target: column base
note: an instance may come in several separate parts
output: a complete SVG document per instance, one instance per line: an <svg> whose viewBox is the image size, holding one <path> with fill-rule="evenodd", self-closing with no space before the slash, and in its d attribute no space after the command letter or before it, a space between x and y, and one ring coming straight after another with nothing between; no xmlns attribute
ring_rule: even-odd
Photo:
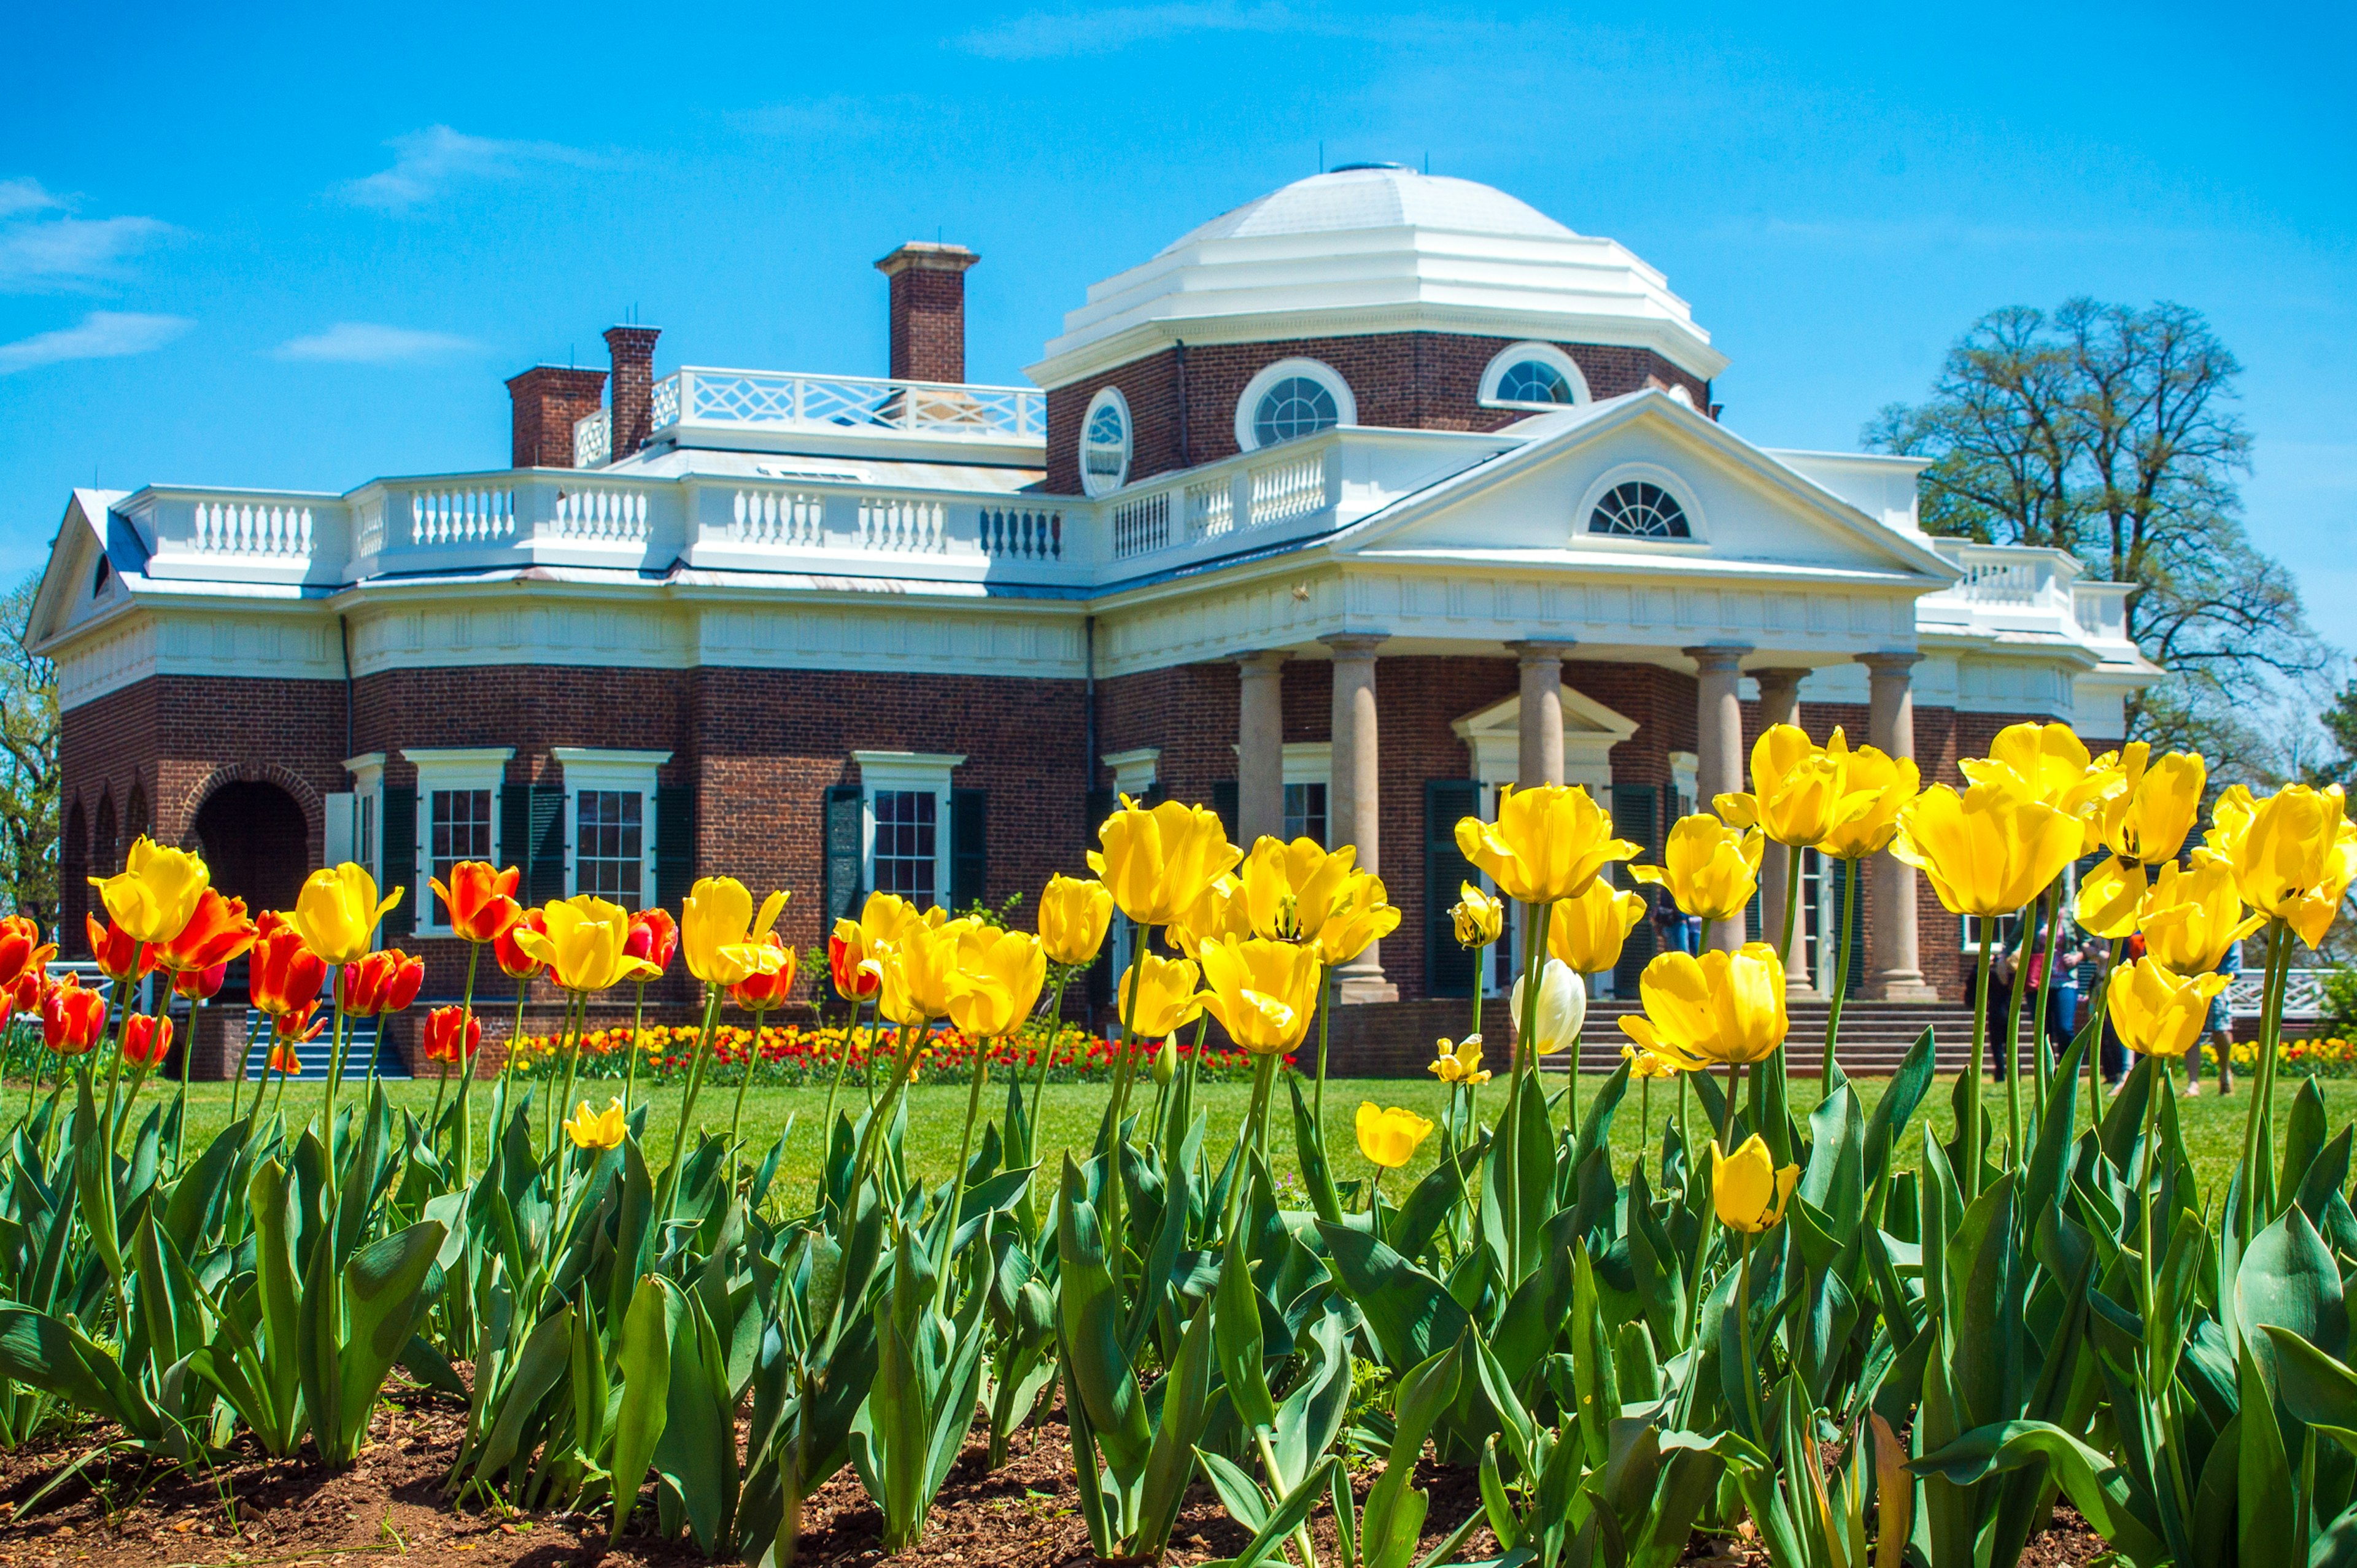
<svg viewBox="0 0 2357 1568"><path fill-rule="evenodd" d="M1399 1001L1398 986L1385 978L1379 968L1371 972L1357 973L1338 971L1333 979L1333 1000L1337 1005L1353 1005Z"/></svg>
<svg viewBox="0 0 2357 1568"><path fill-rule="evenodd" d="M1869 995L1881 1001L1907 1003L1934 1003L1940 999L1936 989L1924 981L1920 971L1883 971L1871 977L1867 987Z"/></svg>

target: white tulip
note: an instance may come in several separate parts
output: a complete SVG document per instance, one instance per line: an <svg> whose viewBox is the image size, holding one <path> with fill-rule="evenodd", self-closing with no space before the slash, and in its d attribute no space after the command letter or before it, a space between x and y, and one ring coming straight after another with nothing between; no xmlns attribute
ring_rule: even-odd
<svg viewBox="0 0 2357 1568"><path fill-rule="evenodd" d="M1587 1003L1586 988L1581 977L1561 960L1549 958L1542 968L1539 982L1537 1012L1531 1029L1523 1029L1523 979L1517 978L1511 997L1511 1011L1518 1040L1537 1055L1546 1055L1573 1047L1584 1023Z"/></svg>

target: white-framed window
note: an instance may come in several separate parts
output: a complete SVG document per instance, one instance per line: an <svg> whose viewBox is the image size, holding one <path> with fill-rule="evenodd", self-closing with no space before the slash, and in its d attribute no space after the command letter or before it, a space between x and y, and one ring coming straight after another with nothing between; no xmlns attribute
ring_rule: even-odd
<svg viewBox="0 0 2357 1568"><path fill-rule="evenodd" d="M1100 762L1111 771L1116 798L1125 796L1142 800L1153 789L1157 780L1160 747L1149 746L1101 755ZM1108 931L1112 972L1116 977L1126 974L1135 954L1135 927L1126 915L1115 909Z"/></svg>
<svg viewBox="0 0 2357 1568"><path fill-rule="evenodd" d="M499 798L512 747L404 749L401 755L416 768L416 873L409 890L419 935L447 935L451 930L447 913L431 889L430 879L439 877L447 885L452 866L463 860L480 860L500 865Z"/></svg>
<svg viewBox="0 0 2357 1568"><path fill-rule="evenodd" d="M373 752L346 759L342 765L353 780L352 790L326 796L324 864L331 865L349 861L359 864L382 884L383 878L379 837L384 753Z"/></svg>
<svg viewBox="0 0 2357 1568"><path fill-rule="evenodd" d="M1240 449L1252 450L1357 422L1355 400L1347 382L1336 371L1318 360L1299 358L1279 360L1263 369L1247 385L1237 404L1234 434Z"/></svg>
<svg viewBox="0 0 2357 1568"><path fill-rule="evenodd" d="M1604 540L1633 544L1685 547L1703 542L1708 536L1694 488L1681 477L1653 464L1622 464L1606 472L1589 486L1574 515L1574 533L1583 542Z"/></svg>
<svg viewBox="0 0 2357 1568"><path fill-rule="evenodd" d="M566 886L574 895L589 894L634 911L653 903L655 842L653 810L658 768L672 758L669 751L554 746L551 752L562 768L565 799Z"/></svg>
<svg viewBox="0 0 2357 1568"><path fill-rule="evenodd" d="M1285 824L1283 837L1288 842L1304 835L1330 849L1329 796L1331 773L1331 745L1326 742L1297 742L1285 745L1283 765Z"/></svg>
<svg viewBox="0 0 2357 1568"><path fill-rule="evenodd" d="M1480 384L1479 400L1483 405L1539 410L1588 403L1591 400L1589 389L1577 363L1555 345L1540 342L1522 342L1500 351L1486 367Z"/></svg>
<svg viewBox="0 0 2357 1568"><path fill-rule="evenodd" d="M1673 820L1696 814L1700 810L1698 783L1699 759L1696 754L1673 751L1668 757L1672 774Z"/></svg>
<svg viewBox="0 0 2357 1568"><path fill-rule="evenodd" d="M851 756L860 768L866 846L865 886L876 891L893 893L924 908L946 905L949 897L952 837L950 801L952 771L965 761L964 755L856 750Z"/></svg>
<svg viewBox="0 0 2357 1568"><path fill-rule="evenodd" d="M1109 386L1100 389L1092 399L1084 419L1080 446L1080 464L1084 492L1092 497L1108 494L1122 488L1127 481L1132 460L1134 430L1125 398L1118 388Z"/></svg>

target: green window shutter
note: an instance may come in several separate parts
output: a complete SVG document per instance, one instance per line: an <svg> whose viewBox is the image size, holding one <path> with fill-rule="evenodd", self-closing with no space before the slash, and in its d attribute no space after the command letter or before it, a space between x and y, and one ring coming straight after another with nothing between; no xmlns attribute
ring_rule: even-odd
<svg viewBox="0 0 2357 1568"><path fill-rule="evenodd" d="M385 886L404 887L402 899L382 919L380 940L388 943L409 937L416 926L418 850L416 825L418 795L415 788L387 785L382 789L381 856Z"/></svg>
<svg viewBox="0 0 2357 1568"><path fill-rule="evenodd" d="M566 897L565 863L566 792L561 785L534 785L530 788L528 852L522 881L529 903L543 904Z"/></svg>
<svg viewBox="0 0 2357 1568"><path fill-rule="evenodd" d="M1425 788L1425 874L1426 989L1428 997L1470 996L1477 980L1476 954L1458 944L1449 911L1458 899L1459 885L1469 881L1480 885L1476 870L1459 851L1454 835L1457 822L1480 812L1480 786L1468 779L1427 779Z"/></svg>
<svg viewBox="0 0 2357 1568"><path fill-rule="evenodd" d="M824 901L823 915L829 929L836 918L855 918L863 890L861 885L865 857L863 798L859 785L830 786L825 794L823 823Z"/></svg>
<svg viewBox="0 0 2357 1568"><path fill-rule="evenodd" d="M1612 811L1616 834L1642 846L1641 862L1658 865L1663 832L1663 792L1652 785L1614 784L1612 790ZM1651 918L1641 921L1627 935L1615 972L1615 991L1622 997L1634 997L1643 967L1659 950ZM1617 886L1636 890L1647 897L1650 910L1656 893L1630 875L1627 863L1620 863L1615 875ZM1667 803L1674 810L1673 796Z"/></svg>
<svg viewBox="0 0 2357 1568"><path fill-rule="evenodd" d="M1211 789L1211 807L1220 817L1231 843L1238 843L1240 811L1239 781L1233 779L1214 780Z"/></svg>
<svg viewBox="0 0 2357 1568"><path fill-rule="evenodd" d="M531 857L532 787L527 784L501 784L499 796L500 827L499 850L502 866L527 867ZM529 896L520 876L518 893L528 899Z"/></svg>
<svg viewBox="0 0 2357 1568"><path fill-rule="evenodd" d="M1854 997L1862 995L1864 983L1865 920L1865 888L1862 881L1858 881L1849 925L1849 960L1846 994ZM1835 868L1834 895L1835 898L1834 922L1838 922L1840 910L1849 893L1852 880L1862 878L1864 863L1860 860L1834 860L1828 857L1824 864Z"/></svg>
<svg viewBox="0 0 2357 1568"><path fill-rule="evenodd" d="M683 784L659 789L653 798L655 904L668 908L680 909L694 880L694 796L691 788Z"/></svg>
<svg viewBox="0 0 2357 1568"><path fill-rule="evenodd" d="M952 913L962 913L975 904L987 902L987 792L980 789L952 789L950 804L951 854L950 905Z"/></svg>

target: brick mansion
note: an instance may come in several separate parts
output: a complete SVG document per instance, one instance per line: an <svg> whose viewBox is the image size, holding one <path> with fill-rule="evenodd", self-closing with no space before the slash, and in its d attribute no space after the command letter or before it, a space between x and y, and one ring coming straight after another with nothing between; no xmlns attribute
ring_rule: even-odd
<svg viewBox="0 0 2357 1568"><path fill-rule="evenodd" d="M671 905L703 874L792 890L784 931L804 946L868 889L994 907L1074 871L1114 792L1213 805L1241 843L1268 832L1357 844L1405 919L1337 978L1339 999L1372 1009L1501 989L1512 944L1478 970L1448 933L1463 863L1451 829L1512 782L1579 782L1654 852L1674 819L1740 783L1752 735L1784 719L1911 756L1935 782L2018 719L2069 720L2096 749L2118 742L2126 696L2158 675L2126 635L2126 585L2086 580L2067 554L1932 538L1919 526L1916 458L1760 448L1721 420L1712 384L1727 361L1663 275L1615 241L1581 234L1493 188L1380 165L1305 177L1232 209L1087 290L1016 387L966 381L963 297L991 275L959 244L905 243L884 257L891 359L882 377L728 368L727 344L676 345L637 325L607 331L611 371L535 366L513 377L511 468L365 479L341 494L157 484L69 498L34 613L33 644L59 671L66 952L81 951L86 875L114 870L135 834L201 848L224 891L283 908L311 868L350 857L407 892L383 939L427 957L427 995L456 997L466 961L425 883L457 858L521 865L527 894ZM1853 969L1860 996L1905 1001L1960 994L1965 935L1908 867L1867 862ZM1809 854L1791 972L1796 989L1822 989L1834 959L1837 877ZM1641 924L1613 984L1630 995L1654 937Z"/></svg>

